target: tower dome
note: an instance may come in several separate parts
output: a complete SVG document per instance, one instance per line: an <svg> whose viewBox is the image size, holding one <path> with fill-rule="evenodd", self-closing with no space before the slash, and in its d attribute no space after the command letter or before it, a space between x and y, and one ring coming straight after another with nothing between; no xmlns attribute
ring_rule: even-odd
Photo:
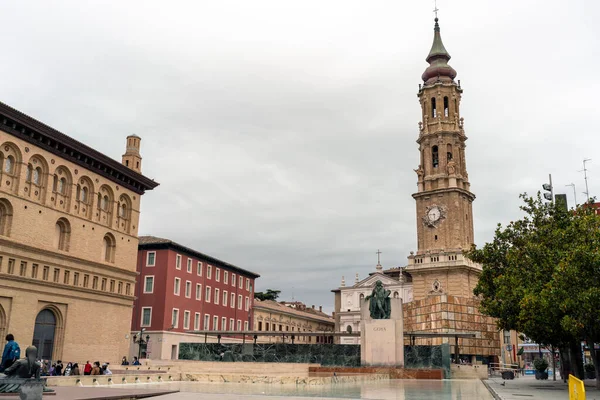
<svg viewBox="0 0 600 400"><path fill-rule="evenodd" d="M451 58L444 46L441 38L440 29L437 16L435 19L434 38L432 46L426 60L430 64L421 77L426 85L434 83L438 81L445 82L452 82L458 73L447 63Z"/></svg>

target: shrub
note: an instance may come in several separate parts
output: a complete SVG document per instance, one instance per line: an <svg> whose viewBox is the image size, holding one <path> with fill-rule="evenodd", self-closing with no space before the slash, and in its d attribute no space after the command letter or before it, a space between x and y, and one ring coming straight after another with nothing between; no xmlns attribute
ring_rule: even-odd
<svg viewBox="0 0 600 400"><path fill-rule="evenodd" d="M585 363L584 368L586 372L591 372L589 373L595 372L595 368L593 364L586 364Z"/></svg>
<svg viewBox="0 0 600 400"><path fill-rule="evenodd" d="M548 363L545 359L541 358L537 358L539 359L535 359L533 363L536 370L540 371L541 372L545 372L548 367Z"/></svg>

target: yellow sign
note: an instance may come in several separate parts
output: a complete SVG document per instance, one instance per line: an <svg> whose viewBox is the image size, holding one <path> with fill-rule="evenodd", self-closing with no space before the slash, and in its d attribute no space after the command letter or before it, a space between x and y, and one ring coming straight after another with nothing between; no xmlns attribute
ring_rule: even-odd
<svg viewBox="0 0 600 400"><path fill-rule="evenodd" d="M569 400L584 400L586 399L584 382L578 379L572 375L569 375L568 386L569 384Z"/></svg>

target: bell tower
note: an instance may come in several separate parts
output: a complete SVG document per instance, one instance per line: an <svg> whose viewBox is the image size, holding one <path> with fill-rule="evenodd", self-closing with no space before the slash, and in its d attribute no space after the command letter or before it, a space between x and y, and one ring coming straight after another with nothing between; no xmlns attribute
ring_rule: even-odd
<svg viewBox="0 0 600 400"><path fill-rule="evenodd" d="M438 17L435 17L433 45L426 59L429 65L422 76L423 84L419 86L418 96L422 111L418 140L420 163L416 170L418 191L412 195L416 202L417 226L417 251L409 256L409 266L407 270L413 277L415 299L432 294L447 293L462 296L472 296L472 288L477 280L469 281L469 270L481 270L463 257L462 251L468 249L473 241L473 229L472 206L475 196L470 190L465 156L466 140L464 121L460 113L460 103L463 90L455 80L457 73L448 63L451 58L442 41Z"/></svg>

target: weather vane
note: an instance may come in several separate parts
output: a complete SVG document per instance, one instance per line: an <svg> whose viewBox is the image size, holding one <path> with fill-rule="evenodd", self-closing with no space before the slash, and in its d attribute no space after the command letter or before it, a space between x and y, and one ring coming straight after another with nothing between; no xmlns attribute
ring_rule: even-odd
<svg viewBox="0 0 600 400"><path fill-rule="evenodd" d="M439 10L437 6L437 0L434 0L434 4L435 6L434 10L433 10L435 14L435 17L437 20L438 16L438 12Z"/></svg>

